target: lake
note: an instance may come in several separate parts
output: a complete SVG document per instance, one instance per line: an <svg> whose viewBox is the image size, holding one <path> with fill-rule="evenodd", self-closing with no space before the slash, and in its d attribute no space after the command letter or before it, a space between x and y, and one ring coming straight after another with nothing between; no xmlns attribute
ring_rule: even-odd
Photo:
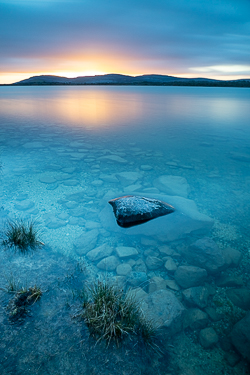
<svg viewBox="0 0 250 375"><path fill-rule="evenodd" d="M1 202L0 221L3 239L9 220L34 221L44 247L24 254L1 244L1 258L2 270L0 278L1 312L1 343L0 366L1 374L153 374L187 374L200 375L209 373L247 374L250 368L245 358L250 356L237 338L247 325L246 315L250 307L250 204L250 90L237 88L175 87L63 86L21 87L0 87L0 156ZM125 290L130 290L142 304L142 312L157 322L160 351L152 351L133 338L118 346L113 341L107 348L103 341L96 343L82 319L82 288L93 284L97 280L114 283ZM174 206L175 212L129 228L118 227L109 200L129 195L158 199ZM19 290L39 284L43 293L39 301L29 306L19 319L10 319L11 309Z"/></svg>

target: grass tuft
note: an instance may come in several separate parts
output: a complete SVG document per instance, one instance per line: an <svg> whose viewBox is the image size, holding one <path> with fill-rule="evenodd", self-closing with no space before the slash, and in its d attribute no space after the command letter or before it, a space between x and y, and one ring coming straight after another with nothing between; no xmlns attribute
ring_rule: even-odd
<svg viewBox="0 0 250 375"><path fill-rule="evenodd" d="M7 222L2 241L2 245L8 248L13 248L20 251L24 253L30 250L34 250L44 245L39 238L39 232L36 228L34 221L26 222L22 219L18 219L20 220L13 221L10 220Z"/></svg>
<svg viewBox="0 0 250 375"><path fill-rule="evenodd" d="M134 297L126 295L123 290L106 282L98 281L92 285L85 294L86 297L83 304L83 308L84 308L82 316L89 329L90 333L98 340L106 340L108 345L113 339L117 344L126 337L134 335L143 340L145 344L151 344L153 342L156 332L156 330L150 322L141 314L139 304Z"/></svg>
<svg viewBox="0 0 250 375"><path fill-rule="evenodd" d="M35 303L39 299L41 298L42 294L41 288L35 285L35 286L28 288L22 288L16 292L14 299L11 302L8 307L9 311L9 315L11 319L18 319L25 315L27 311L27 307Z"/></svg>

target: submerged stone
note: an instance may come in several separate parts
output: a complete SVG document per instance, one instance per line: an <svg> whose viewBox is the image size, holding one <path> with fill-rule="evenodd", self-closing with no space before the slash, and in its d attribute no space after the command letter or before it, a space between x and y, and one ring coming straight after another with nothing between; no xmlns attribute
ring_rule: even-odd
<svg viewBox="0 0 250 375"><path fill-rule="evenodd" d="M190 191L190 187L187 182L187 181L184 177L178 176L168 175L164 175L157 178L154 182L154 186L167 194L177 196L187 197Z"/></svg>
<svg viewBox="0 0 250 375"><path fill-rule="evenodd" d="M150 239L151 240L160 241L164 244L192 235L207 235L213 225L213 220L207 216L199 212L194 201L180 197L168 196L159 194L155 195L147 194L147 198L157 199L164 202L168 202L176 210L170 215L166 215L158 217L154 220L149 220L142 225L134 225L126 228L118 225L115 216L106 201L110 199L118 192L116 191L109 191L103 198L103 205L104 207L99 214L99 219L103 227L108 231L112 233L118 233L122 235L129 235L142 236ZM138 193L138 196L144 196L143 194ZM171 255L173 251L171 253L166 255Z"/></svg>
<svg viewBox="0 0 250 375"><path fill-rule="evenodd" d="M248 312L245 317L236 323L230 335L232 342L234 346L240 354L250 362L250 312Z"/></svg>
<svg viewBox="0 0 250 375"><path fill-rule="evenodd" d="M146 318L150 320L152 324L159 328L165 332L169 335L173 335L178 332L182 330L182 325L185 309L181 302L176 298L175 294L168 290L160 289L150 294L145 298L143 300L141 306L142 311Z"/></svg>
<svg viewBox="0 0 250 375"><path fill-rule="evenodd" d="M140 224L144 223L152 219L172 213L175 210L174 207L162 201L154 199L137 196L127 195L129 196L120 197L109 201L113 209L118 225L122 227L129 227Z"/></svg>

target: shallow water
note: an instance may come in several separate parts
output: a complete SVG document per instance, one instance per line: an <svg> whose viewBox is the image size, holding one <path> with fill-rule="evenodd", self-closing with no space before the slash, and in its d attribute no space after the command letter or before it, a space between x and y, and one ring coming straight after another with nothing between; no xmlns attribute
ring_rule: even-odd
<svg viewBox="0 0 250 375"><path fill-rule="evenodd" d="M12 272L23 283L39 283L48 292L32 312L32 319L20 327L8 323L6 308L9 298L2 290L3 346L6 350L1 363L2 373L11 374L27 373L56 374L59 365L61 374L97 373L115 352L107 352L98 365L98 349L90 350L85 337L81 336L82 325L78 322L74 325L71 318L79 304L72 302L71 290L78 287L82 282L98 277L116 277L121 285L142 286L147 293L149 280L156 276L166 279L174 279L161 262L156 266L149 265L149 256L160 258L164 255L159 249L166 245L178 253L178 247L186 246L205 235L211 237L222 248L231 246L244 254L241 266L235 272L243 278L243 287L249 287L249 269L250 177L249 173L250 153L250 90L233 88L131 87L0 87L0 106L1 218L3 227L8 219L18 218L33 219L38 223L45 249L27 256L2 251L1 260L5 270L0 282L3 289ZM126 230L117 226L108 200L128 194L142 195L166 200L177 208L175 213ZM103 245L104 256L115 256L116 264L106 268L99 264L103 257L93 259L88 252ZM118 358L125 363L124 373L145 373L140 353L136 358L136 370L129 367L125 354L119 353ZM186 179L169 190L159 183L160 176L178 176ZM74 349L73 354L68 354L73 342L62 333L65 326L91 356ZM122 246L135 248L136 254L121 257L115 249ZM212 353L211 362L220 360L222 369L226 365L217 346ZM245 362L241 360L234 368L229 367L226 373L243 373ZM192 335L192 339L197 346L206 372L206 352ZM31 355L29 335L36 344L40 333L40 350ZM18 344L15 338L19 335L24 349L14 358L11 352ZM46 347L46 339L54 346L60 336L65 337L56 350ZM163 375L162 360L148 366ZM84 262L85 272L75 271L79 261ZM140 281L128 271L145 273ZM177 265L186 264L183 258L178 256L174 259ZM79 368L70 369L69 364L73 359ZM117 373L113 367L105 368L106 373ZM60 359L64 352L68 355L64 362ZM61 311L55 311L55 300ZM71 306L68 313L65 307L67 303ZM178 364L172 362L173 372ZM240 317L245 313L237 310ZM230 323L236 317L230 316ZM214 286L214 278L209 281Z"/></svg>

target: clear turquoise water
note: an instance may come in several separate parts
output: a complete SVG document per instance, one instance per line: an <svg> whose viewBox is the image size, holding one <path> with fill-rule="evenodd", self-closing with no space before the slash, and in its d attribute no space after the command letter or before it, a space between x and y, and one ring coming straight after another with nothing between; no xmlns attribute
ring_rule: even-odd
<svg viewBox="0 0 250 375"><path fill-rule="evenodd" d="M51 264L58 263L63 270L53 270L52 285L58 277L66 277L74 262L84 261L90 276L116 276L116 271L107 272L97 267L97 263L89 260L87 253L98 246L107 245L114 248L121 245L135 247L141 255L149 247L156 248L165 244L174 247L200 237L197 232L179 233L173 238L162 238L161 233L156 233L153 223L143 229L124 231L116 227L111 208L107 203L109 199L128 194L153 195L164 197L167 193L160 189L156 182L159 177L165 175L185 177L188 190L186 197L197 205L195 212L206 215L214 220L214 227L208 234L221 246L232 246L248 255L250 211L249 206L250 177L249 173L250 155L250 90L233 88L131 87L0 87L0 137L1 187L0 193L2 227L8 218L35 219L39 225L46 248L46 256L33 255L29 260L31 269L36 265L36 271L28 273L22 257L14 258L1 253L6 270L1 282L3 287L10 272L14 271L21 280L34 281L35 273L42 284L47 287ZM148 281L153 276L169 277L166 271L162 268L155 270L147 270ZM19 362L13 371L13 359L7 366L9 373L25 368ZM45 315L53 317L52 309L38 319L43 326ZM124 180L118 173L137 172ZM160 230L166 231L170 221L165 221ZM69 371L62 365L60 374ZM43 266L46 270L44 275L39 271ZM78 245L82 238L86 239L83 245ZM50 373L57 374L53 365ZM134 259L129 259L130 265L134 266ZM10 332L7 327L4 334L9 336Z"/></svg>

